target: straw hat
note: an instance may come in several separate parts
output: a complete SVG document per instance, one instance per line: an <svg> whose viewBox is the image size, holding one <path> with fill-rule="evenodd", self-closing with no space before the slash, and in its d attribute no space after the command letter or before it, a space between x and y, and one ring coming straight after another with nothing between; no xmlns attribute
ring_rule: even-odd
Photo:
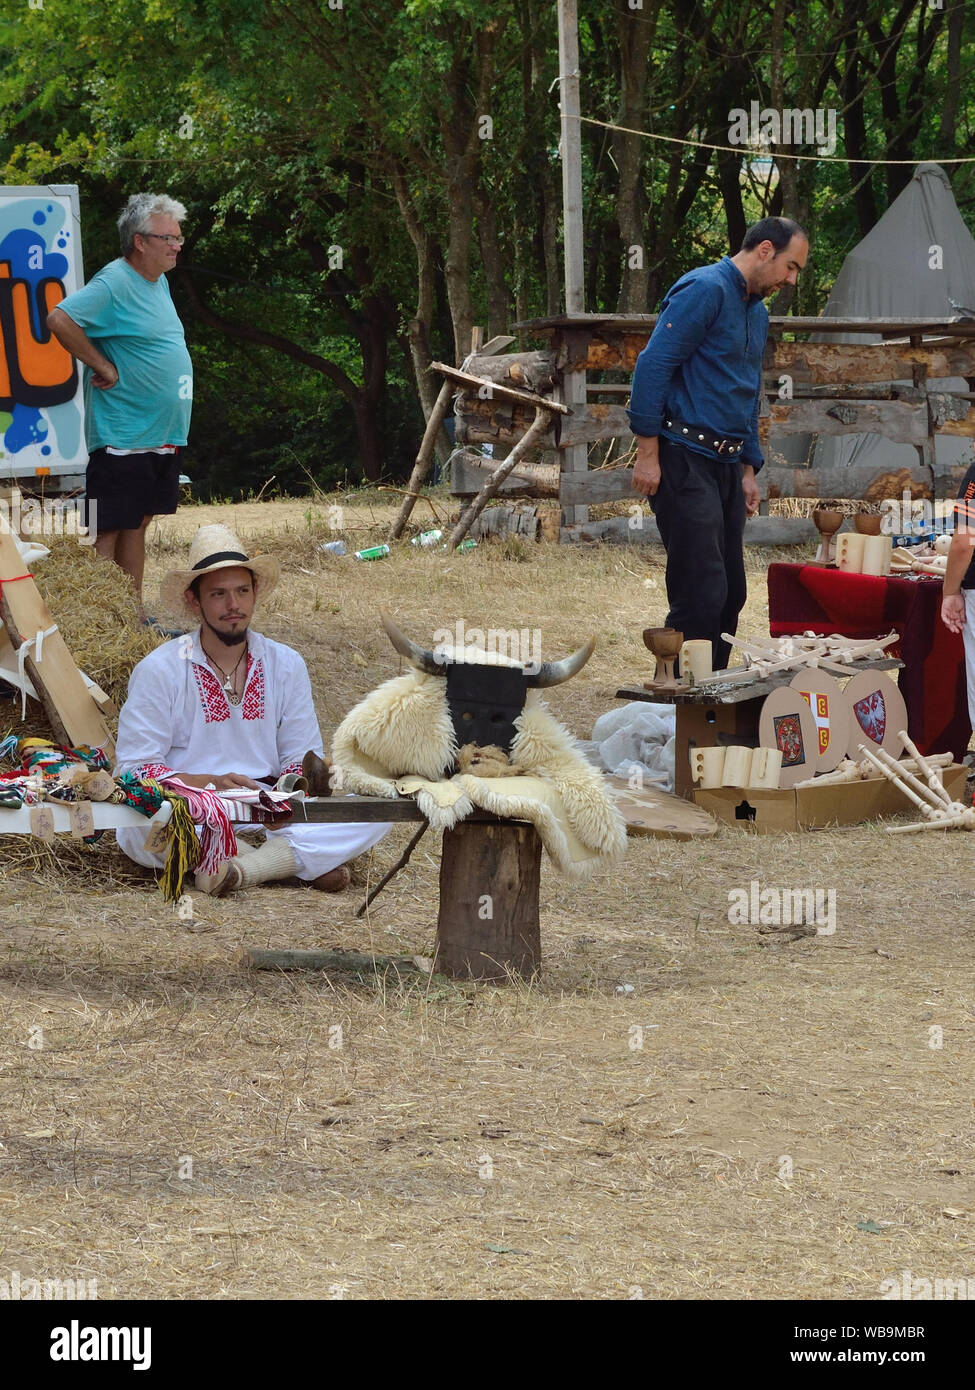
<svg viewBox="0 0 975 1390"><path fill-rule="evenodd" d="M261 554L249 557L236 534L223 525L211 524L199 527L190 546L189 567L169 572L162 580L160 592L164 603L172 612L194 613L185 599L185 592L195 579L223 568L244 567L252 571L258 583L258 597L263 599L269 596L280 578L281 563L271 555Z"/></svg>

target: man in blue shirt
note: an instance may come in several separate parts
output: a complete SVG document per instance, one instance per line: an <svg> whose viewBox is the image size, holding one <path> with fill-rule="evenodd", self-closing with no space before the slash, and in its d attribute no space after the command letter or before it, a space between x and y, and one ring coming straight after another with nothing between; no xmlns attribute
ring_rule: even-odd
<svg viewBox="0 0 975 1390"><path fill-rule="evenodd" d="M790 219L770 216L750 227L737 255L685 274L666 292L653 333L635 366L628 416L638 445L633 482L636 490L649 496L667 554L666 581L670 609L666 622L689 639L711 640L714 670L726 668L731 649L720 633L734 633L747 595L742 544L745 518L758 510L760 497L755 475L764 464L758 438L758 416L769 317L762 299L795 282L808 254L808 235Z"/></svg>
<svg viewBox="0 0 975 1390"><path fill-rule="evenodd" d="M192 368L181 323L173 305L165 273L174 266L183 243L180 225L186 208L165 195L139 194L131 196L118 221L122 254L51 312L47 321L50 331L85 367L86 440L90 456L86 478L87 521L96 531L96 552L118 563L133 579L140 603L145 559L145 531L154 515L175 513L179 496L179 450L186 444L192 403Z"/></svg>

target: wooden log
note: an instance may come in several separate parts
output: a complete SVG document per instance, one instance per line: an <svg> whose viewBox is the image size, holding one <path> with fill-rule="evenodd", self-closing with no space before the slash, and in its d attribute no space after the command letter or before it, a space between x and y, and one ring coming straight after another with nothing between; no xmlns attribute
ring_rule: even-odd
<svg viewBox="0 0 975 1390"><path fill-rule="evenodd" d="M788 373L796 382L811 381L826 384L861 382L911 380L914 366L921 365L928 379L966 377L972 373L975 362L975 342L919 346L881 343L867 346L833 343L785 342L770 338L763 367L769 378Z"/></svg>
<svg viewBox="0 0 975 1390"><path fill-rule="evenodd" d="M927 402L908 403L903 400L848 400L815 399L774 400L769 403L769 428L780 434L805 434L842 435L858 433L877 433L894 442L920 444L930 435ZM570 418L559 423L557 445L561 449L579 444L631 434L625 407L606 403L589 403L574 409ZM941 432L959 435L975 434L974 411L966 413L965 420L946 420Z"/></svg>
<svg viewBox="0 0 975 1390"><path fill-rule="evenodd" d="M450 381L455 382L482 399L490 400L496 397L518 404L546 408L553 413L569 415L569 408L560 402L548 399L537 393L525 390L511 388L500 383L478 377L471 373L439 362L432 362L430 369L441 372Z"/></svg>
<svg viewBox="0 0 975 1390"><path fill-rule="evenodd" d="M559 497L560 471L559 465L523 461L503 481L499 489L499 494L510 493L532 497ZM477 494L500 460L470 451L458 451L451 457L451 471L450 488L452 496L473 496Z"/></svg>
<svg viewBox="0 0 975 1390"><path fill-rule="evenodd" d="M546 394L555 388L557 379L555 367L555 356L551 351L537 351L486 356L479 354L468 360L468 369L473 376L519 390Z"/></svg>
<svg viewBox="0 0 975 1390"><path fill-rule="evenodd" d="M487 503L497 492L502 482L513 470L527 451L539 443L549 426L552 407L550 403L542 401L536 409L535 420L527 433L489 478L479 493L463 511L449 538L448 544L451 549L455 549L465 537L475 519L480 515Z"/></svg>
<svg viewBox="0 0 975 1390"><path fill-rule="evenodd" d="M530 507L506 505L487 509L478 517L471 529L471 534L481 538L488 536L503 538L510 535L520 535L533 542L539 540L540 521L536 507Z"/></svg>
<svg viewBox="0 0 975 1390"><path fill-rule="evenodd" d="M574 407L571 417L557 423L557 448L562 449L599 440L627 435L631 433L625 407L606 403L586 403Z"/></svg>
<svg viewBox="0 0 975 1390"><path fill-rule="evenodd" d="M415 973L423 970L414 957L376 956L344 950L282 949L247 948L240 951L237 958L238 965L249 969L290 971L295 970L336 971L358 974L381 973L385 971L402 971Z"/></svg>
<svg viewBox="0 0 975 1390"><path fill-rule="evenodd" d="M450 382L445 380L436 400L421 441L409 482L407 493L389 533L389 540L400 538L410 516L432 462L436 439L447 413L454 391Z"/></svg>
<svg viewBox="0 0 975 1390"><path fill-rule="evenodd" d="M878 501L886 497L900 499L905 488L923 489L925 496L930 494L931 475L929 469L920 465L893 471L874 465L854 465L820 469L766 465L757 476L760 488L766 498L845 498ZM632 485L632 468L591 470L583 475L563 476L561 480L561 496L564 501L598 505L626 499L641 500ZM957 466L952 476L959 482L964 472L963 466Z"/></svg>
<svg viewBox="0 0 975 1390"><path fill-rule="evenodd" d="M620 516L561 529L560 540L564 542L602 541L618 544L661 544L656 522L652 515L641 514L639 518ZM772 516L757 516L750 519L745 526L744 543L768 545L802 545L815 542L819 535L810 519ZM637 526L630 526L634 518L641 523Z"/></svg>
<svg viewBox="0 0 975 1390"><path fill-rule="evenodd" d="M437 925L435 968L449 977L504 981L513 975L528 979L540 972L541 958L539 899L541 841L534 826L521 823L475 825L465 821L444 833L440 878L440 904Z"/></svg>
<svg viewBox="0 0 975 1390"><path fill-rule="evenodd" d="M770 404L770 427L780 434L796 434L813 433L833 436L860 433L880 434L892 442L922 444L929 436L927 404L908 404L901 401L882 401L832 402L821 400L799 400L790 402L777 400Z"/></svg>
<svg viewBox="0 0 975 1390"><path fill-rule="evenodd" d="M928 399L932 417L932 427L940 434L957 437L975 437L975 407L969 407L967 402L950 397L947 393L932 393Z"/></svg>
<svg viewBox="0 0 975 1390"><path fill-rule="evenodd" d="M901 318L895 317L859 318L810 317L788 315L770 317L769 335L778 336L784 333L864 334L881 335L893 338L915 335L961 339L975 338L975 322L956 318ZM643 333L648 337L658 318L657 314L617 314L581 313L555 316L516 322L512 327L514 331L538 338L558 337L561 341L571 332L609 333L622 332Z"/></svg>
<svg viewBox="0 0 975 1390"><path fill-rule="evenodd" d="M455 441L461 445L482 443L515 446L531 426L535 416L532 409L514 405L499 398L481 398L466 394L458 398L455 410ZM539 442L539 447L553 448L555 441L554 431L550 426L545 435Z"/></svg>

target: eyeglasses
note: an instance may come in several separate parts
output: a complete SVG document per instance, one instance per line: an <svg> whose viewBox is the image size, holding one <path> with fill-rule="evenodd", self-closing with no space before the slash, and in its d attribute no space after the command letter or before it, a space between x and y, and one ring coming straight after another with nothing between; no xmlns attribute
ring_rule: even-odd
<svg viewBox="0 0 975 1390"><path fill-rule="evenodd" d="M135 234L148 238L150 237L166 241L170 246L181 247L185 244L185 238L181 236L173 236L173 235L139 232Z"/></svg>

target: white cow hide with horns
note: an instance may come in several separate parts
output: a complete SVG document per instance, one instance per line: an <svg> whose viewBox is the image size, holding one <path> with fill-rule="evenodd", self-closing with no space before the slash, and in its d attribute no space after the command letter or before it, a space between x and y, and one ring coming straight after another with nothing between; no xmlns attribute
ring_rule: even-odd
<svg viewBox="0 0 975 1390"><path fill-rule="evenodd" d="M528 690L524 710L515 721L516 733L509 759L524 775L486 779L465 773L443 779L443 768L454 765L457 749L443 678L412 670L381 685L348 713L335 733L331 754L344 790L375 796L413 795L434 828L450 829L477 807L501 816L533 822L551 859L566 875L582 877L624 854L627 828L598 770L588 762L571 734L551 715L537 690Z"/></svg>

